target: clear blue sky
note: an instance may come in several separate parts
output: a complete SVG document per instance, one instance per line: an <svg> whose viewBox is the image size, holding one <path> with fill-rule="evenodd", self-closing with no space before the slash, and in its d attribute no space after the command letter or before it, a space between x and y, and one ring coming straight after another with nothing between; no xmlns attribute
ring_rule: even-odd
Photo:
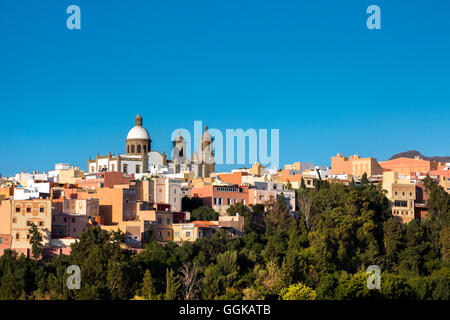
<svg viewBox="0 0 450 320"><path fill-rule="evenodd" d="M88 157L97 154L124 152L125 138L137 112L141 114L153 140L152 148L170 153L170 133L176 128L193 129L193 120L201 120L213 128L276 128L280 130L280 162L305 161L328 165L331 156L338 152L347 155L356 153L385 160L395 153L415 148L426 155L450 155L450 1L357 0L353 1L247 0L136 1L64 0L43 1L1 0L0 5L0 77L1 141L0 172L5 176L25 170L50 170L57 162L66 162L86 168ZM382 30L367 30L366 25L366 9L371 3L381 6ZM81 7L82 30L67 30L66 25L66 7L75 3Z"/></svg>

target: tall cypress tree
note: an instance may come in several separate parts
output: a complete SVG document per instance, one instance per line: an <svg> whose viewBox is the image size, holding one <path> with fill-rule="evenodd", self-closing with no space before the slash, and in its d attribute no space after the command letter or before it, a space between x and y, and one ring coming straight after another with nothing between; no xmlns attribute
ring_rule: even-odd
<svg viewBox="0 0 450 320"><path fill-rule="evenodd" d="M165 300L176 300L178 297L178 292L180 285L179 277L178 277L172 269L166 269L166 289Z"/></svg>
<svg viewBox="0 0 450 320"><path fill-rule="evenodd" d="M156 290L153 283L153 279L151 275L151 273L149 269L147 269L144 276L143 280L142 291L142 295L145 299L150 300L156 300L157 298Z"/></svg>
<svg viewBox="0 0 450 320"><path fill-rule="evenodd" d="M42 241L43 239L41 234L37 227L33 222L30 227L29 232L31 235L30 239L30 243L32 247L32 256L36 259L38 259L41 255L43 251L43 246Z"/></svg>

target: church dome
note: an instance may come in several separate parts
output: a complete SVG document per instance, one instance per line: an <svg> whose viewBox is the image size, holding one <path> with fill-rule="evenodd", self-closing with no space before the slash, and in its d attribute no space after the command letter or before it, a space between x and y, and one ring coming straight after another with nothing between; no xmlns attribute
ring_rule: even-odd
<svg viewBox="0 0 450 320"><path fill-rule="evenodd" d="M150 136L148 132L142 125L142 118L139 114L135 119L135 126L129 131L127 136L127 140L135 139L139 139L150 140Z"/></svg>
<svg viewBox="0 0 450 320"><path fill-rule="evenodd" d="M145 139L150 140L150 137L148 132L144 127L134 126L129 132L127 136L127 140L134 139Z"/></svg>

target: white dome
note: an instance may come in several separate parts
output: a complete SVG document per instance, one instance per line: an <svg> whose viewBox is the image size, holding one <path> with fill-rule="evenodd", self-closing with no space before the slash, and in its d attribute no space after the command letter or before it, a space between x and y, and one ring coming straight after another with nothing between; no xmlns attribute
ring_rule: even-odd
<svg viewBox="0 0 450 320"><path fill-rule="evenodd" d="M127 136L127 140L134 139L145 139L150 140L150 137L148 132L144 127L140 126L134 126L129 132Z"/></svg>

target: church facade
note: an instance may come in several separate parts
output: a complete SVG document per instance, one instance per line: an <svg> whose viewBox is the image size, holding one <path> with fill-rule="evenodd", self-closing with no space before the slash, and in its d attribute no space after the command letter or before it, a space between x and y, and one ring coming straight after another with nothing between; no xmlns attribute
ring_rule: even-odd
<svg viewBox="0 0 450 320"><path fill-rule="evenodd" d="M128 133L125 143L125 154L119 154L115 155L110 153L108 155L102 156L98 153L95 159L88 158L88 171L91 173L105 171L116 171L131 175L154 172L156 170L162 170L168 173L179 173L189 171L193 172L194 177L209 177L215 170L213 147L213 139L206 128L200 140L201 149L200 153L194 152L191 159L187 158L186 153L186 143L180 132L178 136L173 142L172 160L167 160L166 154L151 149L151 145L152 141L148 132L143 125L143 118L138 114L135 119L135 126Z"/></svg>

